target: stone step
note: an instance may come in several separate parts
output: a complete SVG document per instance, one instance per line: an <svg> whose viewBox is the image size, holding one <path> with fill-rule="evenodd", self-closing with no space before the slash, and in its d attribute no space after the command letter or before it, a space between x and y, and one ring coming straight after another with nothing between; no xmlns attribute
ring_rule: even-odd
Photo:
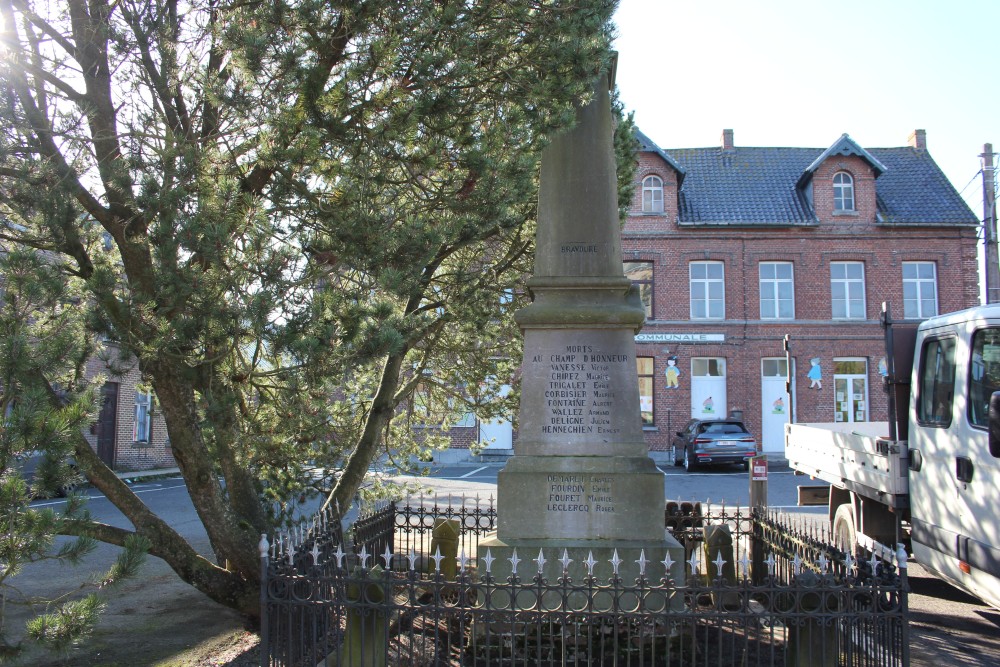
<svg viewBox="0 0 1000 667"><path fill-rule="evenodd" d="M493 448L483 450L476 458L477 461L487 463L506 462L513 454L513 449L506 449Z"/></svg>

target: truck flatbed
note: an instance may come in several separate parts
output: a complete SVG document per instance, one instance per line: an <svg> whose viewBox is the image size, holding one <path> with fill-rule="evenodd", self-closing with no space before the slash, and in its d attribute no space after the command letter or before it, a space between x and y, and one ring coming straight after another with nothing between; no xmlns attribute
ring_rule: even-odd
<svg viewBox="0 0 1000 667"><path fill-rule="evenodd" d="M858 423L811 423L786 425L786 455L792 469L884 504L893 512L909 509L908 452L906 441L894 441L887 439L888 424L884 422L862 422Z"/></svg>

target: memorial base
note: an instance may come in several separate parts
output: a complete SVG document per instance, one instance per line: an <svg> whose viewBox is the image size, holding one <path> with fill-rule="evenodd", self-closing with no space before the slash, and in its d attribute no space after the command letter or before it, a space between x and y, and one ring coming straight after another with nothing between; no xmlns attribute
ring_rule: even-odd
<svg viewBox="0 0 1000 667"><path fill-rule="evenodd" d="M510 541L560 539L571 545L580 540L589 543L615 543L631 541L658 542L664 530L664 476L648 457L598 456L526 456L514 455L498 476L497 502L501 511L498 517L498 537Z"/></svg>

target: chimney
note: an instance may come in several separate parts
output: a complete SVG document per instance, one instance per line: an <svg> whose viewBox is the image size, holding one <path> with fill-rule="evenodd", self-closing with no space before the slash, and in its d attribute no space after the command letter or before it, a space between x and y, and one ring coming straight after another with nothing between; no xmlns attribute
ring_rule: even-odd
<svg viewBox="0 0 1000 667"><path fill-rule="evenodd" d="M721 138L722 144L722 149L725 151L730 151L734 150L734 134L733 129L723 129Z"/></svg>
<svg viewBox="0 0 1000 667"><path fill-rule="evenodd" d="M917 150L926 151L926 133L924 129L916 129L909 135L909 145Z"/></svg>

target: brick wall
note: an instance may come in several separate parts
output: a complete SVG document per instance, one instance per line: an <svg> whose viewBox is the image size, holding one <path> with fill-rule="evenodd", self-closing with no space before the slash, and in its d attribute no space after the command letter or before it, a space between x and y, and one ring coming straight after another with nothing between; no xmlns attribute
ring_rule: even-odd
<svg viewBox="0 0 1000 667"><path fill-rule="evenodd" d="M136 394L141 381L137 363L114 359L115 372L100 355L89 360L87 366L88 377L104 376L105 380L118 383L118 399L115 423L116 433L112 467L117 471L137 471L177 466L168 442L165 422L154 400L149 441L138 443L133 439L136 411ZM96 428L85 430L85 435L94 450L98 452L98 437Z"/></svg>

